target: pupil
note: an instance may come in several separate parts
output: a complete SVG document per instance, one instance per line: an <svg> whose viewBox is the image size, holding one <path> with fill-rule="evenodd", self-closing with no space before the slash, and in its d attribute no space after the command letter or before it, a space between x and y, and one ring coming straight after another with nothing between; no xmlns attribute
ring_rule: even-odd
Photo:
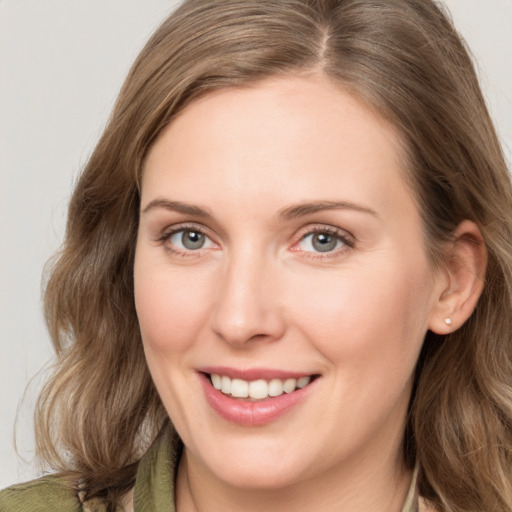
<svg viewBox="0 0 512 512"><path fill-rule="evenodd" d="M199 232L189 231L185 231L182 236L182 242L185 248L193 250L201 248L204 245L205 235Z"/></svg>
<svg viewBox="0 0 512 512"><path fill-rule="evenodd" d="M337 239L331 235L325 234L326 233L322 233L314 235L312 242L314 248L319 252L327 252L331 251L335 249L337 243Z"/></svg>

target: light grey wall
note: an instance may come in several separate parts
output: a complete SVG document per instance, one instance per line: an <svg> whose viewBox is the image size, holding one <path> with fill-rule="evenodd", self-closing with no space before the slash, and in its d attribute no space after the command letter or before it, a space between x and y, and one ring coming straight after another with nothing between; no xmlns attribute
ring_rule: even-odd
<svg viewBox="0 0 512 512"><path fill-rule="evenodd" d="M88 0L82 3L63 0L0 0L0 441L0 488L15 482L31 478L37 474L32 462L33 440L31 417L34 400L42 376L35 379L19 412L18 441L23 460L16 456L13 447L13 426L18 405L28 381L50 360L51 350L41 315L40 292L41 273L45 262L56 249L62 238L67 202L72 185L99 135L109 113L118 90L131 62L147 37L179 0ZM467 39L477 58L486 92L510 161L512 156L512 0L447 0L457 25Z"/></svg>
<svg viewBox="0 0 512 512"><path fill-rule="evenodd" d="M118 91L131 63L149 35L172 9L178 0L1 0L0 8L0 487L33 477L32 407L41 378L36 379L20 411L17 432L19 448L26 461L17 458L13 448L13 426L19 401L27 383L51 357L51 349L42 319L40 297L41 274L45 262L56 250L62 238L68 198L72 185L104 126Z"/></svg>

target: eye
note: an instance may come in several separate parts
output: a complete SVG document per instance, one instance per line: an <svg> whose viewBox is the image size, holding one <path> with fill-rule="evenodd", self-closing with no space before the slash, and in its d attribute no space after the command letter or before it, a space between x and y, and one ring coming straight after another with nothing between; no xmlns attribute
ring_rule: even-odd
<svg viewBox="0 0 512 512"><path fill-rule="evenodd" d="M298 248L304 252L327 253L333 252L346 247L353 247L353 242L341 233L339 231L322 228L309 233L302 237L298 244Z"/></svg>
<svg viewBox="0 0 512 512"><path fill-rule="evenodd" d="M198 250L207 248L213 245L213 243L209 237L204 233L197 229L187 229L183 228L170 233L165 237L169 245L175 250L179 252L197 251Z"/></svg>

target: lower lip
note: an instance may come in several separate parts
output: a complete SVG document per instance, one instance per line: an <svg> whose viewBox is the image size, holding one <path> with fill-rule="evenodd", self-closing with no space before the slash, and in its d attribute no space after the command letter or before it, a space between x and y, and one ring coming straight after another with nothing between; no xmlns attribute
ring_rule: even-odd
<svg viewBox="0 0 512 512"><path fill-rule="evenodd" d="M207 400L212 409L218 413L221 417L231 422L244 426L259 426L268 424L276 420L298 405L309 395L318 379L316 379L308 385L291 393L285 393L277 397L270 397L264 400L258 401L252 401L234 398L225 394L213 387L208 376L201 373L200 376Z"/></svg>

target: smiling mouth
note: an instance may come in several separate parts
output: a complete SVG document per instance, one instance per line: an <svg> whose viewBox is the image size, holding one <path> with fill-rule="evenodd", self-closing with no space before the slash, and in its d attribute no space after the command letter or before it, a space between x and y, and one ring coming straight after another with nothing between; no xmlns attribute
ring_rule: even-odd
<svg viewBox="0 0 512 512"><path fill-rule="evenodd" d="M318 376L311 375L295 378L279 379L275 378L268 380L264 379L260 379L249 381L238 378L231 378L225 375L213 374L206 374L213 387L225 395L233 398L244 399L251 401L258 401L270 398L278 397L284 394L290 394L307 386Z"/></svg>

